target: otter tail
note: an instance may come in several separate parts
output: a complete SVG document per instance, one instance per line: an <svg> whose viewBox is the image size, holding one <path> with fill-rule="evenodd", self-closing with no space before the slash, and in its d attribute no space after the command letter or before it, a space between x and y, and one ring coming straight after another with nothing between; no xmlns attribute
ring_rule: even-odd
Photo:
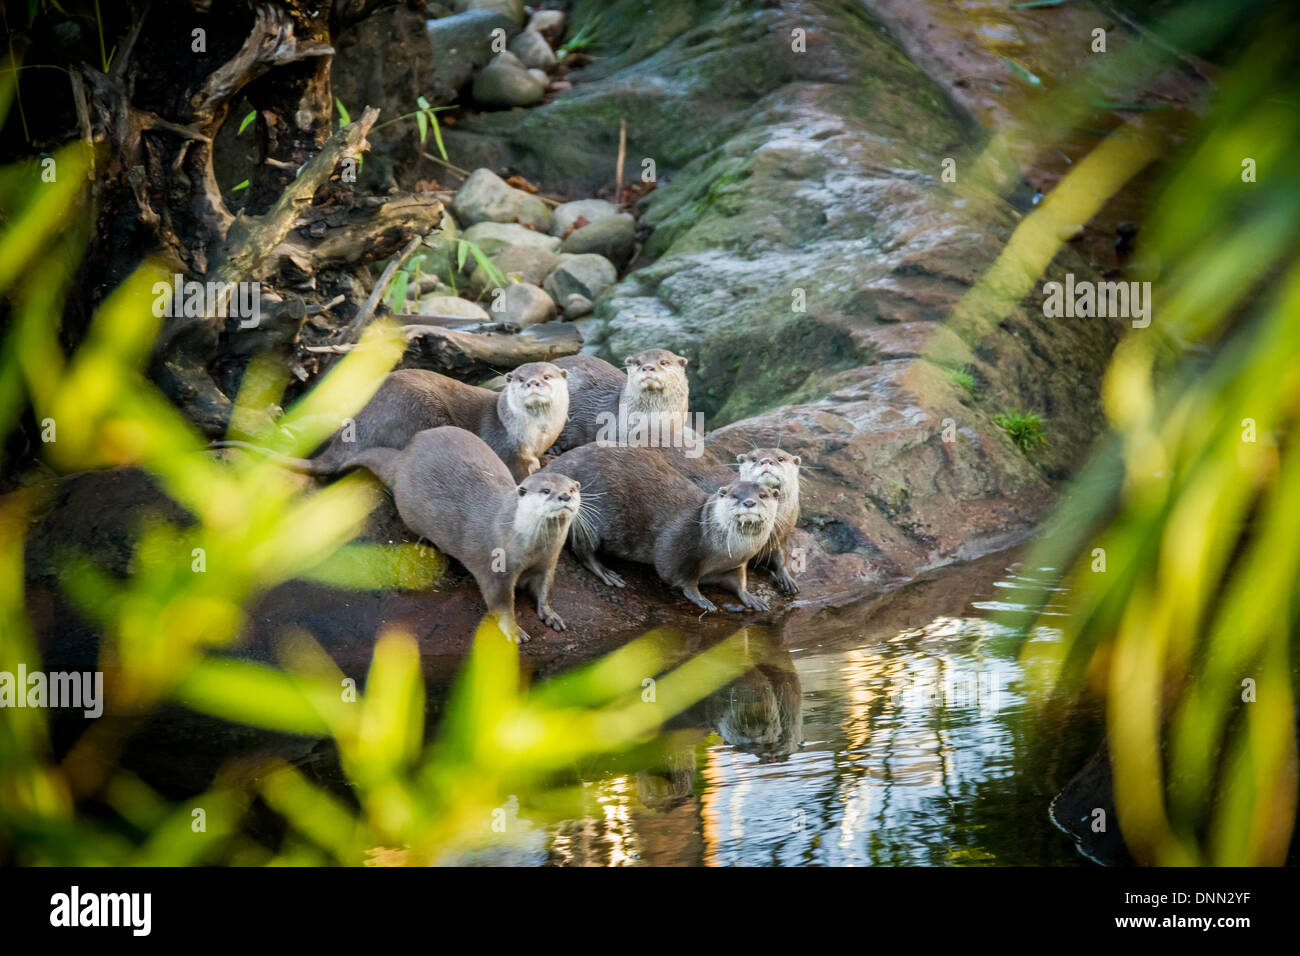
<svg viewBox="0 0 1300 956"><path fill-rule="evenodd" d="M339 470L346 468L359 467L365 468L381 480L389 489L393 488L396 477L398 459L402 452L396 448L372 447L349 456Z"/></svg>
<svg viewBox="0 0 1300 956"><path fill-rule="evenodd" d="M263 454L274 463L293 471L316 476L326 476L334 474L341 469L326 454L314 459L296 458L279 454L269 449L247 442L232 440L211 442L207 447L214 449L233 447Z"/></svg>

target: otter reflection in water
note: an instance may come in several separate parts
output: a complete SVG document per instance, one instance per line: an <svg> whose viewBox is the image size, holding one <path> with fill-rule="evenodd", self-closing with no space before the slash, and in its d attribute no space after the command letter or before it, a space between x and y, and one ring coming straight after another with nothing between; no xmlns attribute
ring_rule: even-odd
<svg viewBox="0 0 1300 956"><path fill-rule="evenodd" d="M737 679L709 695L665 726L666 731L677 731L680 745L668 750L659 766L638 772L636 781L639 800L648 808L659 810L675 807L693 795L696 770L696 744L700 738L689 731L716 732L726 744L743 753L755 755L760 763L781 763L802 746L802 686L784 639L783 629L756 626L744 629L749 669Z"/></svg>

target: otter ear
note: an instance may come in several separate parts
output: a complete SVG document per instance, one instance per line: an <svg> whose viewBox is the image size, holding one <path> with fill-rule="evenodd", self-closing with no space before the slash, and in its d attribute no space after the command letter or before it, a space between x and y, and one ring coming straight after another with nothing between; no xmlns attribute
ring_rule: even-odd
<svg viewBox="0 0 1300 956"><path fill-rule="evenodd" d="M791 457L793 462L796 466L801 465L801 456L796 455Z"/></svg>
<svg viewBox="0 0 1300 956"><path fill-rule="evenodd" d="M679 364L683 367L687 366L689 360L685 357L678 357Z"/></svg>
<svg viewBox="0 0 1300 956"><path fill-rule="evenodd" d="M518 487L518 494L521 498L527 494L527 490L522 485Z"/></svg>
<svg viewBox="0 0 1300 956"><path fill-rule="evenodd" d="M575 491L579 491L581 490L581 486L580 482L575 481L574 484L574 489Z"/></svg>
<svg viewBox="0 0 1300 956"><path fill-rule="evenodd" d="M743 463L751 460L752 456L747 453L741 453L736 455L736 460Z"/></svg>
<svg viewBox="0 0 1300 956"><path fill-rule="evenodd" d="M625 365L628 366L636 364L636 360L634 356L629 355L623 360Z"/></svg>
<svg viewBox="0 0 1300 956"><path fill-rule="evenodd" d="M716 494L723 497L730 493L730 485L724 485L717 490Z"/></svg>
<svg viewBox="0 0 1300 956"><path fill-rule="evenodd" d="M567 379L567 370L562 368L558 371L560 371L560 376L563 378Z"/></svg>
<svg viewBox="0 0 1300 956"><path fill-rule="evenodd" d="M507 383L511 383L515 381L515 377L513 372L505 374L505 380Z"/></svg>

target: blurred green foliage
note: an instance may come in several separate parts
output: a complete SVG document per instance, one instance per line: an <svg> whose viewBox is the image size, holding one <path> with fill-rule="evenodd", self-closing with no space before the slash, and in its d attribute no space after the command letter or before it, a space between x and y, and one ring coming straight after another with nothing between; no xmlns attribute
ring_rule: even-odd
<svg viewBox="0 0 1300 956"><path fill-rule="evenodd" d="M1042 616L1039 626L1065 629L1061 641L1027 641L1022 654L1034 677L1055 690L1054 705L1066 706L1084 692L1103 696L1116 807L1125 842L1137 861L1169 865L1278 864L1288 853L1296 812L1295 601L1300 569L1300 273L1295 263L1300 240L1300 23L1266 4L1179 4L1159 31L1185 49L1244 48L1244 53L1216 84L1211 113L1173 160L1140 237L1135 278L1154 280L1153 324L1130 332L1115 351L1102 396L1111 431L1026 559L1030 567L1058 569L1046 585L1068 587L1070 616ZM1159 124L1122 127L1083 160L1021 225L995 267L959 310L956 326L977 339L1031 291L1074 224L1086 221L1122 184L1161 154ZM1055 121L1083 122L1097 103L1087 75L1051 95ZM1160 48L1147 44L1105 70L1130 69L1136 89L1163 64ZM1045 606L1053 592L1043 590L1034 606ZM985 156L991 163L1000 151L996 142ZM1029 630L1032 619L1009 622Z"/></svg>

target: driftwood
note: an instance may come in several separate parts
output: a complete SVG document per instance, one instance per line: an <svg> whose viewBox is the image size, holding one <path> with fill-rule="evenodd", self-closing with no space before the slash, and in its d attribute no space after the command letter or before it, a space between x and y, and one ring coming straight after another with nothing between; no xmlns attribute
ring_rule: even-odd
<svg viewBox="0 0 1300 956"><path fill-rule="evenodd" d="M400 367L429 369L464 381L479 382L495 377L503 371L531 362L550 361L563 356L575 354L582 348L582 338L577 328L570 323L555 321L529 326L517 334L490 332L478 334L427 324L411 324L401 327L409 345ZM311 353L346 353L357 346L350 344L309 347ZM405 318L428 322L424 316L396 316L398 320Z"/></svg>

